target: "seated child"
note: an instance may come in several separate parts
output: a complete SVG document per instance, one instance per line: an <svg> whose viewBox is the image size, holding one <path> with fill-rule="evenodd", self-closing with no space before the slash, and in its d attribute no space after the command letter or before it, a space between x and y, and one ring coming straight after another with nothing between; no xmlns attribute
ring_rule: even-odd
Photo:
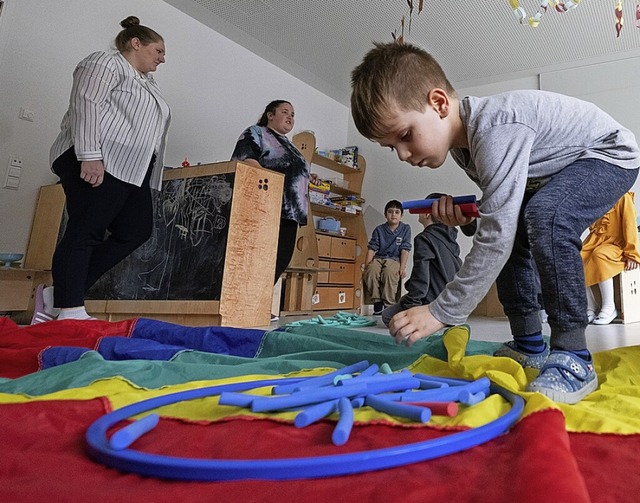
<svg viewBox="0 0 640 503"><path fill-rule="evenodd" d="M362 279L368 295L374 303L374 315L380 315L386 305L394 304L397 299L397 293L400 280L406 276L406 266L411 246L411 229L409 225L402 222L403 210L401 202L392 199L385 206L385 214L386 222L376 227L368 244L368 249Z"/></svg>
<svg viewBox="0 0 640 503"><path fill-rule="evenodd" d="M633 192L627 192L610 211L590 226L590 232L583 244L581 253L584 264L585 276L587 288L587 314L589 322L598 325L607 325L616 318L618 314L615 308L613 278L624 270L632 270L639 266L640 258L638 232L636 226L636 213ZM601 295L601 304L598 313L592 289L597 284Z"/></svg>
<svg viewBox="0 0 640 503"><path fill-rule="evenodd" d="M500 300L509 319L513 340L503 345L495 354L512 358L527 367L540 368L538 376L526 386L528 391L541 393L558 402L576 403L598 388L598 379L586 344L587 308L584 272L581 255L581 235L588 226L607 212L634 185L640 164L640 152L633 133L596 106L575 98L539 90L519 90L486 97L467 97L460 99L436 60L424 50L408 43L377 44L352 73L351 111L360 134L396 151L399 159L417 167L440 168L449 154L482 192L477 229L471 249L458 273L433 302L397 313L388 326L397 342L411 344L447 326L464 323L495 280ZM447 225L467 225L473 219L464 215L448 195L432 205L433 215ZM539 274L541 290L551 332L550 350L542 336L535 265Z"/></svg>
<svg viewBox="0 0 640 503"><path fill-rule="evenodd" d="M401 311L417 306L428 304L436 299L447 283L451 281L462 264L460 257L460 248L456 240L458 232L456 228L444 224L430 214L420 213L418 217L419 222L424 226L424 230L414 238L413 268L409 279L405 284L407 294L402 297L399 302L388 307L382 312L382 321L387 326L394 315ZM441 198L442 194L437 193L428 194L427 199Z"/></svg>

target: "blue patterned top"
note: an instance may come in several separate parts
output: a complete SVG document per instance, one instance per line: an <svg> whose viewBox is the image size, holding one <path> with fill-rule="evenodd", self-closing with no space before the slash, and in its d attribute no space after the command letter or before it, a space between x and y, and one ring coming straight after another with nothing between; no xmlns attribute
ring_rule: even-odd
<svg viewBox="0 0 640 503"><path fill-rule="evenodd" d="M300 225L306 225L308 210L308 187L310 172L309 166L302 154L290 141L286 136L279 134L265 126L253 125L246 129L240 136L231 157L232 160L254 159L264 168L285 174L281 218L295 221Z"/></svg>

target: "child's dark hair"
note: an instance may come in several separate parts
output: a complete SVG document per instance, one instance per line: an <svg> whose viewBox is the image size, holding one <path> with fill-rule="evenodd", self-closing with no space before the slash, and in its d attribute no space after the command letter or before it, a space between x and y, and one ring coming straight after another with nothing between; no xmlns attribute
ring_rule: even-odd
<svg viewBox="0 0 640 503"><path fill-rule="evenodd" d="M352 71L351 80L352 86L351 109L355 125L360 133L368 139L380 139L388 133L380 128L391 107L397 107L402 111L423 111L426 105L429 92L436 88L444 89L451 97L457 97L456 93L439 64L431 55L419 47L410 44L390 43L374 43L375 47L368 52L361 63Z"/></svg>
<svg viewBox="0 0 640 503"><path fill-rule="evenodd" d="M267 105L263 113L259 119L257 123L258 126L266 126L268 123L268 113L274 114L277 109L280 105L285 103L291 105L290 101L282 100L274 100Z"/></svg>
<svg viewBox="0 0 640 503"><path fill-rule="evenodd" d="M147 27L140 24L140 19L134 16L129 16L120 23L123 29L117 34L115 41L115 45L118 51L122 53L127 53L130 49L129 43L132 38L138 38L143 45L149 45L150 43L163 42L164 40L159 34L150 28Z"/></svg>
<svg viewBox="0 0 640 503"><path fill-rule="evenodd" d="M403 213L403 209L402 204L400 201L396 200L390 200L385 206L384 211L385 215L390 208L393 208L400 209L402 215Z"/></svg>

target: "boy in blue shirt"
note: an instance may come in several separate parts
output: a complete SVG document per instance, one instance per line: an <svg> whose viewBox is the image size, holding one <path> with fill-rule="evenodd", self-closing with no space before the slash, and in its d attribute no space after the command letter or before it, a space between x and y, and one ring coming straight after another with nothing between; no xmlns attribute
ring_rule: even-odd
<svg viewBox="0 0 640 503"><path fill-rule="evenodd" d="M374 303L374 315L380 315L385 307L395 303L400 280L406 276L406 266L411 246L411 229L409 225L401 222L403 211L401 201L391 200L385 206L385 214L386 222L376 227L368 244L368 249L362 279L369 297Z"/></svg>
<svg viewBox="0 0 640 503"><path fill-rule="evenodd" d="M440 168L449 154L482 191L477 231L460 271L432 303L400 312L390 321L390 332L398 342L414 343L446 326L463 323L495 281L514 339L501 347L495 355L513 358L524 366L539 368L541 373L526 387L559 402L576 403L598 387L598 381L586 343L587 309L584 272L580 253L582 232L616 203L634 185L640 164L640 151L633 134L596 106L576 98L535 90L514 91L482 98L468 97L460 100L438 63L425 51L411 44L377 44L353 72L351 106L355 125L362 135L396 151L399 159L418 167ZM467 225L472 219L464 216L449 196L433 204L433 215L448 225ZM541 291L551 330L550 349L542 338L535 265L539 272Z"/></svg>

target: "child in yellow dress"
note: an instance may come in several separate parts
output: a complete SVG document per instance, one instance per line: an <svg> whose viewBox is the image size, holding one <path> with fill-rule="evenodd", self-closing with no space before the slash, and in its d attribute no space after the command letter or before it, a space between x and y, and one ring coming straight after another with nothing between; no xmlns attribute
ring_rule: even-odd
<svg viewBox="0 0 640 503"><path fill-rule="evenodd" d="M638 231L636 225L636 212L633 192L626 192L612 209L590 226L589 233L584 242L581 253L584 264L585 277L587 288L587 313L589 322L598 325L607 325L616 318L618 314L614 302L614 295L613 278L621 272L635 269L640 266L640 259ZM598 284L601 296L600 311L596 314L597 307L596 301L591 288Z"/></svg>

